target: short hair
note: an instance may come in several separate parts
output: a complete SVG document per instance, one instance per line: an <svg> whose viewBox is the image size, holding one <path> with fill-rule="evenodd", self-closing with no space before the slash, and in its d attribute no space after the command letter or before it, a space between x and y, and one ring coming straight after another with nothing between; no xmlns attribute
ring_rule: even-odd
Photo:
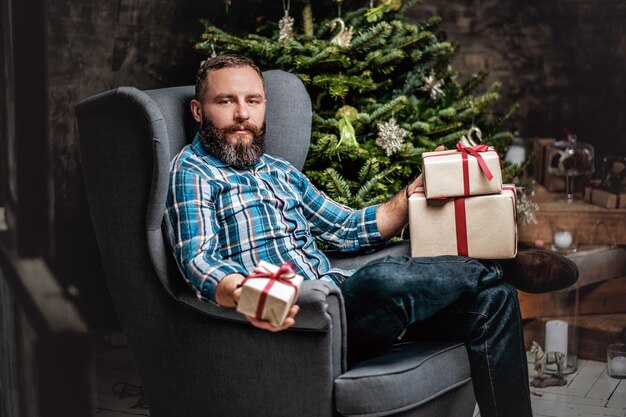
<svg viewBox="0 0 626 417"><path fill-rule="evenodd" d="M235 68L248 66L255 70L261 79L265 90L264 76L258 66L250 59L244 56L233 54L225 54L212 57L202 61L196 75L195 84L195 98L200 101L203 99L207 86L207 82L209 74L212 70L216 70L226 68Z"/></svg>

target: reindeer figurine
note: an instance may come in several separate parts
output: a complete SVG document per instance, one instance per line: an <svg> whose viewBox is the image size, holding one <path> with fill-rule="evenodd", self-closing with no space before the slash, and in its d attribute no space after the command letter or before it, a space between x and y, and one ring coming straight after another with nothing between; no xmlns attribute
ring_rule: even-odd
<svg viewBox="0 0 626 417"><path fill-rule="evenodd" d="M537 378L542 379L544 374L546 365L554 363L557 367L557 371L556 375L558 378L562 378L564 370L566 366L566 357L564 353L556 351L544 352L539 344L533 341L529 353L529 358L535 362L535 369L537 372Z"/></svg>

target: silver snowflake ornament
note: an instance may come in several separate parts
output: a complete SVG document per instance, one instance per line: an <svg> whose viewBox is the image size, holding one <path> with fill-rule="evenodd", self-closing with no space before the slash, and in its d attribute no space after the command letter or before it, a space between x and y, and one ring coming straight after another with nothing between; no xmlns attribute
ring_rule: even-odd
<svg viewBox="0 0 626 417"><path fill-rule="evenodd" d="M404 142L404 138L407 132L397 124L395 119L391 118L390 120L384 123L377 123L378 131L378 136L375 143L386 152L387 156L390 156L401 149Z"/></svg>
<svg viewBox="0 0 626 417"><path fill-rule="evenodd" d="M429 92L432 99L435 100L440 96L442 96L445 94L442 88L444 84L443 80L437 79L435 74L433 70L431 70L430 74L423 79L424 84L421 89L424 91Z"/></svg>

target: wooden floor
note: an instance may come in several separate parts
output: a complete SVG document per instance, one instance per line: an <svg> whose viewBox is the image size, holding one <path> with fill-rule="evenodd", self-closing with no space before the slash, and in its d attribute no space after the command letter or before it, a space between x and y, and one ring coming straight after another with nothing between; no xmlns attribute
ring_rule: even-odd
<svg viewBox="0 0 626 417"><path fill-rule="evenodd" d="M579 359L577 372L566 376L568 383L565 387L553 387L542 389L531 388L534 417L626 417L626 380L610 378L606 372L606 363ZM123 337L115 335L96 339L94 343L94 363L95 381L94 416L108 417L150 416L143 399L138 378ZM480 416L478 410L475 416Z"/></svg>

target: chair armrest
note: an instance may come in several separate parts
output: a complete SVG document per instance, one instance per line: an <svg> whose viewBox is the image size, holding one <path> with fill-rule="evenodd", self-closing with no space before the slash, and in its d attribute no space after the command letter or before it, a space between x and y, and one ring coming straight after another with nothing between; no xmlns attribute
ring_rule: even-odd
<svg viewBox="0 0 626 417"><path fill-rule="evenodd" d="M313 281L304 281L297 300L300 310L296 317L296 324L290 329L295 330L318 331L329 331L332 327L332 318L335 317L345 324L345 315L342 296L338 287L330 282L317 280ZM211 303L200 300L190 291L181 291L177 297L179 302L199 312L216 318L249 324L243 315L231 308L224 308Z"/></svg>
<svg viewBox="0 0 626 417"><path fill-rule="evenodd" d="M406 240L397 242L393 242L379 250L374 251L370 253L361 253L363 252L353 253L341 252L333 250L325 252L330 260L333 267L345 269L357 269L363 266L373 260L385 256L410 256L410 241Z"/></svg>

